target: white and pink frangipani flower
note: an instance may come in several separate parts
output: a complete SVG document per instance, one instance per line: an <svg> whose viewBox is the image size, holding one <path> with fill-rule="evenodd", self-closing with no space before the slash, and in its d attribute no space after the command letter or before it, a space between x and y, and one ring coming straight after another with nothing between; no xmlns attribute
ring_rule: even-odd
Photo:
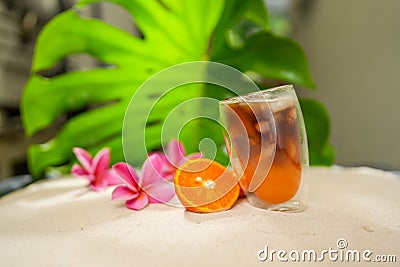
<svg viewBox="0 0 400 267"><path fill-rule="evenodd" d="M155 154L159 154L164 162L164 165L161 171L161 175L166 179L170 181L173 180L176 171L178 167L188 160L191 159L201 158L203 153L193 153L187 156L186 155L185 149L183 145L180 141L176 139L172 139L169 143L167 148L167 152L168 153L164 154L160 152L155 152Z"/></svg>
<svg viewBox="0 0 400 267"><path fill-rule="evenodd" d="M158 153L154 153L149 156L143 164L140 177L133 167L126 163L118 163L113 166L113 170L118 174L123 182L123 184L116 187L112 194L112 200L125 200L127 209L140 210L147 206L150 203L166 203L173 198L175 194L174 185L165 179L161 174L166 162L162 155Z"/></svg>
<svg viewBox="0 0 400 267"><path fill-rule="evenodd" d="M73 151L79 161L81 165L74 164L71 169L71 173L77 176L85 179L89 181L89 187L95 191L100 191L111 185L115 185L121 183L113 171L109 168L110 162L110 149L104 148L97 153L94 158L85 150L81 148L75 147Z"/></svg>

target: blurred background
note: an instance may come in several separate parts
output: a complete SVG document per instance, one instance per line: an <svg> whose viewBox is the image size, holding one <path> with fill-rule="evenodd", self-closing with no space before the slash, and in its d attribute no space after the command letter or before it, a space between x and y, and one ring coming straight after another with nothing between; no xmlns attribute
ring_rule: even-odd
<svg viewBox="0 0 400 267"><path fill-rule="evenodd" d="M298 41L305 51L317 87L316 91L297 87L299 96L315 98L323 102L327 108L331 118L331 141L336 151L336 164L347 166L356 166L365 165L390 170L400 170L400 144L398 140L400 133L400 125L397 117L400 113L400 91L396 89L400 81L400 18L397 13L400 8L400 1L396 0L377 1L373 0L266 0L271 19L271 26L276 33L289 36ZM41 28L56 14L70 7L75 1L63 0L0 0L0 180L9 177L28 172L25 159L26 149L29 144L25 137L20 119L19 102L24 85L28 78L35 40ZM87 15L100 18L133 34L138 34L129 15L119 7L108 4L98 4L86 9ZM72 68L89 67L96 64L90 57L78 56L71 58L51 70L50 76ZM45 140L53 134L51 129L34 137Z"/></svg>

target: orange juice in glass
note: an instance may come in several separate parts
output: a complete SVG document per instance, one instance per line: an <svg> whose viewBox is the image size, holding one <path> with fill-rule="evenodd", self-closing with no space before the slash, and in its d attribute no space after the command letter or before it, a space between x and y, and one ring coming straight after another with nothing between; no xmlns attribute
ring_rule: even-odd
<svg viewBox="0 0 400 267"><path fill-rule="evenodd" d="M306 173L308 169L308 152L306 134L301 110L293 86L285 85L241 96L237 96L220 102L220 110L221 120L226 130L225 138L233 169L240 179L239 183L250 203L254 206L266 209L282 211L300 211L306 209L307 180Z"/></svg>

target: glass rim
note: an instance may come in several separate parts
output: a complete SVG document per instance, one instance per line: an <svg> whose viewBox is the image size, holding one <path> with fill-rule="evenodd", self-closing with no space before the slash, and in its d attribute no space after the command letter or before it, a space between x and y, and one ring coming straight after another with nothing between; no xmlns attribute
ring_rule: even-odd
<svg viewBox="0 0 400 267"><path fill-rule="evenodd" d="M271 101L280 99L275 96L282 91L289 89L294 90L294 88L292 84L285 84L287 85L283 85L270 88L261 90L259 91L248 93L247 94L234 96L220 101L219 100L220 104L231 104L245 102L257 102L261 100L264 101Z"/></svg>

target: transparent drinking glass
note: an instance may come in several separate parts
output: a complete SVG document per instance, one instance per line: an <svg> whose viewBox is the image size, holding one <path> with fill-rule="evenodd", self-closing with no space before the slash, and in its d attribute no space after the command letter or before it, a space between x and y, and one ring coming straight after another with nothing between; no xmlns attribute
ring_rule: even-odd
<svg viewBox="0 0 400 267"><path fill-rule="evenodd" d="M307 186L307 171L309 166L307 140L303 117L297 97L292 85L285 85L220 101L220 111L221 121L225 128L225 137L226 145L233 169L238 177L240 185L250 203L254 206L265 209L281 211L301 211L306 208Z"/></svg>

